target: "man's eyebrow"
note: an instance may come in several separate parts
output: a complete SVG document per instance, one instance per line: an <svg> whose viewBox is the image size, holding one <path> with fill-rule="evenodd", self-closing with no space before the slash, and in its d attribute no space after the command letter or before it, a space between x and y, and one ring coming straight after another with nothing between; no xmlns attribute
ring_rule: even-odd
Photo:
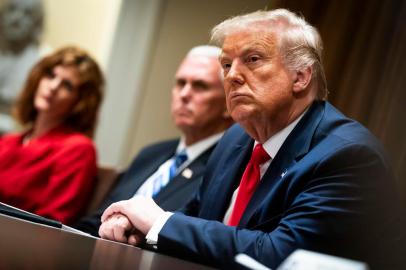
<svg viewBox="0 0 406 270"><path fill-rule="evenodd" d="M246 55L253 52L257 52L259 53L267 51L267 49L262 43L258 42L255 43L250 45L248 45L243 47L240 51L240 55ZM227 53L222 52L219 57L218 56L219 61L229 58L227 54Z"/></svg>
<svg viewBox="0 0 406 270"><path fill-rule="evenodd" d="M219 62L220 61L224 59L227 59L227 55L226 54L222 52L218 57Z"/></svg>
<svg viewBox="0 0 406 270"><path fill-rule="evenodd" d="M196 79L198 80L192 80L192 84L202 84L206 85L209 83L207 81L200 79Z"/></svg>

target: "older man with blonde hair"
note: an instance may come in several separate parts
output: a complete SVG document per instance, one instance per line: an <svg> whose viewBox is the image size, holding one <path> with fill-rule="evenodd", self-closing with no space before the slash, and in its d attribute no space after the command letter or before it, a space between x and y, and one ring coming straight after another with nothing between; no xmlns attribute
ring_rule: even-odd
<svg viewBox="0 0 406 270"><path fill-rule="evenodd" d="M228 269L235 268L233 257L239 253L245 253L272 268L276 267L295 249L302 248L368 262L372 269L396 269L400 267L399 260L401 228L394 180L381 146L374 136L357 122L345 117L326 101L327 86L321 59L322 42L317 30L300 17L285 9L259 11L226 20L213 29L211 39L223 48L219 60L223 69L227 108L233 119L238 123L228 130L212 154L202 187L181 214L165 212L148 199L141 197L111 205L102 216L101 237L136 244L145 237L148 244L155 245L158 251ZM126 232L133 232L127 239Z"/></svg>

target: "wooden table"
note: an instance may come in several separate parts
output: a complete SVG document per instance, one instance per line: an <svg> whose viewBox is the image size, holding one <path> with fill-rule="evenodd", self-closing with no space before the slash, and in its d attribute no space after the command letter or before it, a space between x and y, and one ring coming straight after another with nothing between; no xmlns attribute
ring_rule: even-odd
<svg viewBox="0 0 406 270"><path fill-rule="evenodd" d="M36 224L0 214L0 269L70 269L74 270L79 269L149 269L153 270L160 269L180 270L185 269L207 270L211 268L141 249L131 246L101 239L89 237L47 226Z"/></svg>

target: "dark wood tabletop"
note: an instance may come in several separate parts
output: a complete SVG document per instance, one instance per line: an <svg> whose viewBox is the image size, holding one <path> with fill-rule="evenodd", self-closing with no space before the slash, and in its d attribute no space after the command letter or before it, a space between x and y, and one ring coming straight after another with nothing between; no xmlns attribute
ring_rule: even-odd
<svg viewBox="0 0 406 270"><path fill-rule="evenodd" d="M163 269L178 270L187 269L206 270L211 268L201 265L174 258L128 245L118 243L97 238L85 236L55 228L26 221L0 214L0 269L115 269L152 269L150 270Z"/></svg>

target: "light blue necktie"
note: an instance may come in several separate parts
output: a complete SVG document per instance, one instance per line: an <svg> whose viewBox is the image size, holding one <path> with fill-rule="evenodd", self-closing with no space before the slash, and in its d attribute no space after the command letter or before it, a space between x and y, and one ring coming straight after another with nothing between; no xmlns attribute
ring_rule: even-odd
<svg viewBox="0 0 406 270"><path fill-rule="evenodd" d="M185 150L182 150L182 151L176 154L172 159L173 162L169 168L169 181L176 175L179 168L187 159L188 158ZM154 197L159 193L162 188L168 184L167 182L164 186L164 182L159 180L161 179L156 179L158 180L154 182L153 192L152 197Z"/></svg>

